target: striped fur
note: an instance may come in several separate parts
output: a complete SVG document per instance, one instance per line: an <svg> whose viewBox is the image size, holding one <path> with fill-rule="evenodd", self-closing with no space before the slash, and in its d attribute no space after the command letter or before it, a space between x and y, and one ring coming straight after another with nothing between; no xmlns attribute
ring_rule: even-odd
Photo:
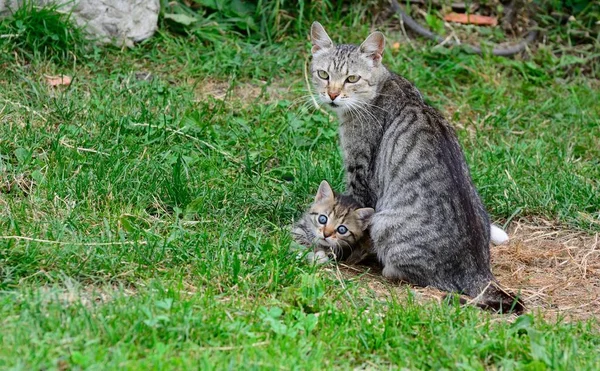
<svg viewBox="0 0 600 371"><path fill-rule="evenodd" d="M320 263L330 260L344 261L350 264L357 264L371 255L371 244L367 228L374 212L373 208L363 208L352 198L348 196L334 193L329 184L323 180L315 197L315 201L299 220L292 226L292 236L297 243L304 246L314 248L313 252L307 255L307 259ZM347 228L347 233L338 233L338 228L342 225ZM319 216L325 216L327 220L325 224L319 222Z"/></svg>
<svg viewBox="0 0 600 371"><path fill-rule="evenodd" d="M377 32L370 35L361 46L347 45L334 45L321 25L316 22L312 26L313 58L311 66L314 85L321 100L338 114L340 121L339 132L346 174L346 192L362 205L376 209L370 229L375 251L384 267L383 275L390 278L482 298L484 304L500 310L508 310L514 301L514 311L521 312L523 305L497 287L490 269L490 220L472 181L466 162L453 128L438 111L425 103L420 93L412 83L388 70L381 62L384 39L382 34Z"/></svg>

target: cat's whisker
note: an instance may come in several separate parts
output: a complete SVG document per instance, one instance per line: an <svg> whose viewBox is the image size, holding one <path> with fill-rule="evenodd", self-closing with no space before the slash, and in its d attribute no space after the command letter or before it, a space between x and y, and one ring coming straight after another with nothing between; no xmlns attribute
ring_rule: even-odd
<svg viewBox="0 0 600 371"><path fill-rule="evenodd" d="M313 112L318 109L318 108L313 105L312 101L308 100L303 102L298 106L298 110L303 113L309 111Z"/></svg>
<svg viewBox="0 0 600 371"><path fill-rule="evenodd" d="M293 109L297 112L295 113L294 118L300 117L298 116L303 115L307 114L311 115L318 111L324 111L320 107L316 107L313 100L310 95L303 95L291 101L290 106L285 110L286 115L289 111Z"/></svg>
<svg viewBox="0 0 600 371"><path fill-rule="evenodd" d="M387 112L386 110L376 105L365 101L361 101L361 104L371 107L376 108L382 111L383 112Z"/></svg>
<svg viewBox="0 0 600 371"><path fill-rule="evenodd" d="M360 108L357 102L353 100L350 100L346 103L351 113L355 113L361 124L361 133L364 137L364 129L365 125L363 124L366 120L366 118L364 114L360 111Z"/></svg>
<svg viewBox="0 0 600 371"><path fill-rule="evenodd" d="M380 128L383 128L383 126L377 117L365 107L366 102L361 102L360 104L359 102L359 107L367 114L377 123Z"/></svg>
<svg viewBox="0 0 600 371"><path fill-rule="evenodd" d="M368 122L367 118L369 117L380 127L378 128L383 128L382 124L377 117L364 106L363 102L355 100L348 101L350 107L351 105L357 111L361 112L360 119L359 121L361 125L362 133L364 136L364 130L365 126L368 126Z"/></svg>
<svg viewBox="0 0 600 371"><path fill-rule="evenodd" d="M375 114L370 111L366 106L372 106L377 108L385 112L383 109L367 102L361 101L359 101L358 104L360 108L361 109L367 114L381 127L382 127L382 125L378 118L375 115Z"/></svg>
<svg viewBox="0 0 600 371"><path fill-rule="evenodd" d="M364 136L364 131L366 127L366 129L370 129L370 122L369 118L372 117L379 127L381 127L381 125L377 119L366 109L362 106L360 102L357 102L357 109L362 112L362 114L364 118L361 122L361 126Z"/></svg>
<svg viewBox="0 0 600 371"><path fill-rule="evenodd" d="M314 105L310 95L303 95L301 96L300 96L291 101L290 102L290 107L291 107L301 102L304 104L307 103Z"/></svg>

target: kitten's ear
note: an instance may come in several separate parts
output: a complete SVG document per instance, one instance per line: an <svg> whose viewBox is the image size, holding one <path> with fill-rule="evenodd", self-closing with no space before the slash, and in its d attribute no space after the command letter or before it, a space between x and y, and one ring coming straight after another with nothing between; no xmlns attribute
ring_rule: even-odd
<svg viewBox="0 0 600 371"><path fill-rule="evenodd" d="M365 54L375 62L376 66L381 60L384 49L385 43L385 39L384 35L380 32L374 32L368 36L366 40L362 43L360 47L360 51Z"/></svg>
<svg viewBox="0 0 600 371"><path fill-rule="evenodd" d="M362 223L363 225L363 229L366 229L369 225L370 224L375 211L373 208L360 208L355 211L359 219Z"/></svg>
<svg viewBox="0 0 600 371"><path fill-rule="evenodd" d="M315 202L319 202L324 200L333 199L334 195L332 188L326 180L323 180L320 185L317 193L315 197Z"/></svg>
<svg viewBox="0 0 600 371"><path fill-rule="evenodd" d="M320 23L315 21L311 27L311 41L313 45L311 51L313 55L320 50L327 49L333 47L333 43L323 27Z"/></svg>

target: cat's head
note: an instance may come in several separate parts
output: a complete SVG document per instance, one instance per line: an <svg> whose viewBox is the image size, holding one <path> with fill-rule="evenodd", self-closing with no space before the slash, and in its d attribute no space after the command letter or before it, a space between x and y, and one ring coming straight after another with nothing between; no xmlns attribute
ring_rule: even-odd
<svg viewBox="0 0 600 371"><path fill-rule="evenodd" d="M334 193L328 182L324 180L320 185L314 201L310 208L309 213L316 238L316 243L322 246L334 248L350 246L351 248L364 235L370 223L375 210L371 208L361 208L359 204L351 197Z"/></svg>
<svg viewBox="0 0 600 371"><path fill-rule="evenodd" d="M376 32L370 34L364 42L359 46L344 44L335 46L320 22L314 22L311 27L312 57L311 69L313 82L320 100L335 111L339 113L365 106L376 96L379 80L386 70L381 61L385 43L385 39L382 33Z"/></svg>

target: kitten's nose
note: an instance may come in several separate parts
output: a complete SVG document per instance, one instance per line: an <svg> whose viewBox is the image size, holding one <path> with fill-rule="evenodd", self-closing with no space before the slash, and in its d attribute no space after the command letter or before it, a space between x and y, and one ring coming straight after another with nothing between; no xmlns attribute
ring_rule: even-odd
<svg viewBox="0 0 600 371"><path fill-rule="evenodd" d="M330 237L333 233L333 231L329 230L325 230L327 229L323 230L323 234L324 238L326 238Z"/></svg>
<svg viewBox="0 0 600 371"><path fill-rule="evenodd" d="M328 94L331 100L334 101L336 97L337 98L340 94L340 92L328 92Z"/></svg>

